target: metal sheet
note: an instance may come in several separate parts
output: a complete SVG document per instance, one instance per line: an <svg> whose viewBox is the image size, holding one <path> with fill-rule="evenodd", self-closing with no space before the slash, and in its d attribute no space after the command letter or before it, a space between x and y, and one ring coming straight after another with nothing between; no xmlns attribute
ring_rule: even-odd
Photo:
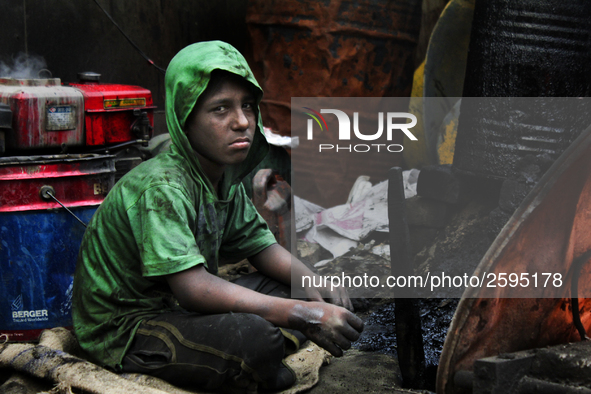
<svg viewBox="0 0 591 394"><path fill-rule="evenodd" d="M81 91L84 97L85 125L86 138L85 142L87 146L97 146L115 144L140 139L142 135L135 135L132 126L139 117L134 115L134 108L146 112L151 129L154 124L154 110L153 99L150 91L138 86L91 82L70 83L69 85ZM130 100L126 105L125 100Z"/></svg>
<svg viewBox="0 0 591 394"><path fill-rule="evenodd" d="M72 87L60 86L60 79L14 79L0 78L0 102L9 105L12 112L12 127L10 131L6 131L6 150L21 150L67 146L80 146L84 144L83 109L84 105L82 93Z"/></svg>
<svg viewBox="0 0 591 394"><path fill-rule="evenodd" d="M573 143L555 163L526 198L501 232L473 274L512 272L540 273L544 272L561 273L564 283L570 283L572 262L591 248L591 128L587 128ZM573 323L573 318L570 308L570 286L566 285L559 292L545 293L556 298L506 298L518 295L515 288L468 288L458 306L446 339L439 366L437 381L437 393L463 393L461 389L454 385L454 376L457 371L472 370L474 361L480 358L511 352L580 340L579 335ZM591 268L588 263L583 270L579 282L579 294L591 296ZM588 331L591 326L591 299L583 299L579 301L582 323Z"/></svg>
<svg viewBox="0 0 591 394"><path fill-rule="evenodd" d="M548 160L555 161L591 122L590 100L564 97L509 97L463 97L461 104L453 164L454 170L462 173L495 179L517 179L519 175L519 164L526 156L535 156L532 162L541 167L545 167Z"/></svg>
<svg viewBox="0 0 591 394"><path fill-rule="evenodd" d="M591 94L589 38L591 31L591 3L585 0L544 0L477 0L475 6L464 87L463 97L570 97L587 96Z"/></svg>
<svg viewBox="0 0 591 394"><path fill-rule="evenodd" d="M60 208L59 204L52 200L45 200L40 194L41 187L51 186L55 192L55 197L68 207L93 206L100 204L114 183L115 166L113 156L88 154L83 155L25 156L10 157L0 158L0 164L0 212L40 210Z"/></svg>
<svg viewBox="0 0 591 394"><path fill-rule="evenodd" d="M589 36L591 32L591 3L584 0L563 1L559 0L476 0L462 97L587 97L591 95ZM515 174L515 163L526 155L548 153L553 159L557 158L589 123L589 119L576 131L557 128L541 132L536 126L541 124L550 125L566 108L537 108L529 106L521 108L513 103L504 104L500 100L493 108L483 109L462 104L453 163L455 170L474 175L492 178L512 178ZM514 121L509 123L504 115L511 112Z"/></svg>
<svg viewBox="0 0 591 394"><path fill-rule="evenodd" d="M430 37L425 60L422 65L417 68L414 75L413 87L409 110L417 116L417 126L413 129L423 135L419 144L411 143L405 139L404 159L409 168L420 168L425 165L434 164L451 164L453 161L455 134L446 133L442 123L462 95L463 86L474 6L475 0L451 0L442 11ZM445 97L450 99L444 101L424 100L423 97Z"/></svg>

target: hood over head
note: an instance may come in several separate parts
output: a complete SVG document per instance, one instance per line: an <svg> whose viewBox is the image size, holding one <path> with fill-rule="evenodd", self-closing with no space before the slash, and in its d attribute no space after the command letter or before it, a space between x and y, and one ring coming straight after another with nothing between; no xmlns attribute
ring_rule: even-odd
<svg viewBox="0 0 591 394"><path fill-rule="evenodd" d="M233 46L221 41L210 41L196 43L188 46L181 50L171 61L167 69L165 78L166 98L166 121L173 145L172 149L188 160L195 177L214 193L211 183L203 173L197 157L184 131L185 124L197 101L208 85L213 70L223 70L243 77L254 86L257 93L257 125L249 152L243 163L226 167L221 187L221 198L228 200L232 198L235 190L232 186L238 184L267 154L269 147L264 135L262 122L258 105L262 98L263 92L244 58Z"/></svg>

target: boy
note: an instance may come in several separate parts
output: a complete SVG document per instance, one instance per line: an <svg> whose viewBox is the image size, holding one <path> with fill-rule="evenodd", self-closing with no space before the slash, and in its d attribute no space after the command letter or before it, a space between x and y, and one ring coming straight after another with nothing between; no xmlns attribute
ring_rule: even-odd
<svg viewBox="0 0 591 394"><path fill-rule="evenodd" d="M292 270L298 275L313 275L305 266L279 245L245 194L240 182L264 157L268 149L258 108L263 93L241 54L228 44L216 41L194 44L180 51L171 61L166 74L166 119L172 142L170 150L136 167L117 183L93 217L82 242L74 282L73 312L74 328L82 348L94 362L118 371L148 373L176 384L215 390L227 385L243 387L255 382L264 389L277 390L289 387L295 380L294 374L282 361L286 349L303 335L338 357L359 335L363 327L362 321L349 311L351 304L344 290L306 289L309 302L288 298ZM248 258L258 272L231 283L216 277L218 260Z"/></svg>

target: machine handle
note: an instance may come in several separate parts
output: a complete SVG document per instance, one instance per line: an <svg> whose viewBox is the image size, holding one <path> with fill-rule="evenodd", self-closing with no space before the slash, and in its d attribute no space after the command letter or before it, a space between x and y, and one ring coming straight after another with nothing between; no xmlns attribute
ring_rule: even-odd
<svg viewBox="0 0 591 394"><path fill-rule="evenodd" d="M45 185L40 188L39 193L42 199L46 200L50 200L53 199L59 204L69 213L75 218L76 218L86 229L87 225L71 211L55 197L55 191L53 187L48 185Z"/></svg>

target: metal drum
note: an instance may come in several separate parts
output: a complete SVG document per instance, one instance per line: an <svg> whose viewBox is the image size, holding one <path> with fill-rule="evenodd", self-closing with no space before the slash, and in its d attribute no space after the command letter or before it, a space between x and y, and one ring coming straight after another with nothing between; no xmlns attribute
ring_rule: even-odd
<svg viewBox="0 0 591 394"><path fill-rule="evenodd" d="M87 223L114 183L115 166L112 156L87 154L83 155L68 155L13 157L0 158L0 333L8 336L10 341L24 341L35 340L43 329L61 326L71 327L71 303L73 276L79 248L85 228L80 221ZM71 214L50 196L55 198L72 212Z"/></svg>
<svg viewBox="0 0 591 394"><path fill-rule="evenodd" d="M535 0L476 0L463 93L455 151L454 168L463 173L502 179L514 176L515 163L528 154L539 157L545 155L554 161L589 123L588 114L582 113L587 118L570 128L554 127L564 111L572 111L571 102L558 103L544 100L501 100L482 101L465 99L477 97L588 97L591 92L591 54L589 37L591 33L591 3L584 0L551 0L542 2Z"/></svg>
<svg viewBox="0 0 591 394"><path fill-rule="evenodd" d="M383 1L355 1L281 0L256 0L249 2L246 19L252 47L246 54L253 71L265 93L261 106L261 113L266 126L283 135L292 135L292 97L409 97L411 91L415 52L420 32L421 2L417 0ZM296 161L307 165L294 168L294 176L309 180L307 199L324 206L343 204L358 175L369 175L374 180L385 180L388 167L402 164L402 154L376 156L375 164L379 171L364 174L361 170L368 158L362 155L330 157L312 152L306 157L299 147L290 153L301 156ZM326 178L319 177L319 167L326 173ZM297 114L303 108L294 108L295 118ZM397 137L396 143L402 143L402 137Z"/></svg>
<svg viewBox="0 0 591 394"><path fill-rule="evenodd" d="M421 12L421 2L417 0L387 1L318 1L313 0L299 1L258 0L249 2L246 18L252 44L249 62L265 93L261 108L265 124L284 135L290 135L290 97L410 97L414 67L414 56L420 30Z"/></svg>

